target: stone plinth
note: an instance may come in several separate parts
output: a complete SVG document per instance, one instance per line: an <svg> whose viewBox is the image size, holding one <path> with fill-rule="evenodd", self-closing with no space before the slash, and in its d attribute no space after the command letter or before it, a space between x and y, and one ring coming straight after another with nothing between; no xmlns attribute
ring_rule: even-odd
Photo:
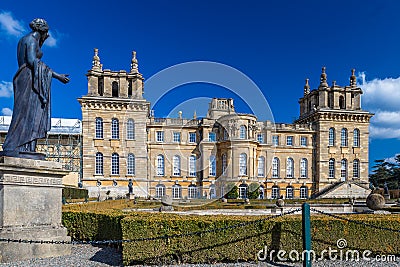
<svg viewBox="0 0 400 267"><path fill-rule="evenodd" d="M70 237L68 237L66 228L62 226L61 221L62 195L62 179L68 172L63 170L61 163L38 160L20 158L4 157L0 157L0 239L27 240L42 241L70 241ZM8 242L0 242L0 262L6 262L15 261L32 258L40 258L57 256L70 254L71 250L71 245L67 244L36 244Z"/></svg>

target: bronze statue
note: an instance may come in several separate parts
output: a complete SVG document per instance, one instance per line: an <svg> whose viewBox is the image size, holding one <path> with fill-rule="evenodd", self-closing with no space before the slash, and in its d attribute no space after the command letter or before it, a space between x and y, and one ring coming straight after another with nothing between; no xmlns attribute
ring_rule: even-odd
<svg viewBox="0 0 400 267"><path fill-rule="evenodd" d="M50 102L50 97L51 81L53 77L65 84L69 82L68 74L58 74L51 69L44 63L41 60L43 54L41 48L48 36L49 27L47 23L44 19L36 18L29 25L32 31L20 39L17 48L17 56L19 68L13 79L14 101L13 115L6 139L3 145L3 151L0 155L17 157L21 157L39 159L44 159L43 155L35 154L37 139L44 138L51 127Z"/></svg>

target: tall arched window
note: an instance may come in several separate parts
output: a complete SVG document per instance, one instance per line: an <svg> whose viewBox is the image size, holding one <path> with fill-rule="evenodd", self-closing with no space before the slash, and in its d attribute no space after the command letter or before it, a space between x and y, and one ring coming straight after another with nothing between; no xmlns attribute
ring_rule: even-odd
<svg viewBox="0 0 400 267"><path fill-rule="evenodd" d="M355 159L353 162L353 178L359 178L360 176L360 163L358 159Z"/></svg>
<svg viewBox="0 0 400 267"><path fill-rule="evenodd" d="M329 140L328 145L330 146L334 146L335 144L335 130L334 128L330 128L329 131Z"/></svg>
<svg viewBox="0 0 400 267"><path fill-rule="evenodd" d="M210 155L209 162L209 176L216 176L216 157L214 155Z"/></svg>
<svg viewBox="0 0 400 267"><path fill-rule="evenodd" d="M274 199L278 199L280 196L280 188L278 186L274 185L273 187L272 185L271 198Z"/></svg>
<svg viewBox="0 0 400 267"><path fill-rule="evenodd" d="M279 158L275 157L274 158L272 164L272 176L273 178L277 178L279 177L279 173L280 165Z"/></svg>
<svg viewBox="0 0 400 267"><path fill-rule="evenodd" d="M111 138L114 139L119 139L119 123L118 119L114 118L112 119L111 130Z"/></svg>
<svg viewBox="0 0 400 267"><path fill-rule="evenodd" d="M181 170L180 163L181 165L180 157L178 155L174 155L176 156L173 156L173 176L180 176L181 174Z"/></svg>
<svg viewBox="0 0 400 267"><path fill-rule="evenodd" d="M354 129L353 134L353 146L355 147L359 147L360 145L360 133L359 129Z"/></svg>
<svg viewBox="0 0 400 267"><path fill-rule="evenodd" d="M189 176L194 177L196 176L196 157L195 155L191 155L189 158Z"/></svg>
<svg viewBox="0 0 400 267"><path fill-rule="evenodd" d="M128 140L132 140L135 139L135 123L133 119L128 119L127 122L127 138Z"/></svg>
<svg viewBox="0 0 400 267"><path fill-rule="evenodd" d="M300 177L303 178L307 178L308 176L307 170L308 168L308 162L306 158L302 158L300 162Z"/></svg>
<svg viewBox="0 0 400 267"><path fill-rule="evenodd" d="M294 190L293 186L287 186L286 189L286 199L293 199L294 195Z"/></svg>
<svg viewBox="0 0 400 267"><path fill-rule="evenodd" d="M114 81L112 83L112 97L119 97L119 87L118 82Z"/></svg>
<svg viewBox="0 0 400 267"><path fill-rule="evenodd" d="M335 160L331 158L330 160L329 158L329 165L328 163L329 167L328 165L329 171L329 178L335 178Z"/></svg>
<svg viewBox="0 0 400 267"><path fill-rule="evenodd" d="M247 155L245 153L241 153L239 157L239 174L240 176L244 176L247 175Z"/></svg>
<svg viewBox="0 0 400 267"><path fill-rule="evenodd" d="M196 185L192 184L188 186L188 198L191 199L197 198L197 193L198 191Z"/></svg>
<svg viewBox="0 0 400 267"><path fill-rule="evenodd" d="M342 159L341 162L341 177L342 181L345 181L347 178L347 161L346 159Z"/></svg>
<svg viewBox="0 0 400 267"><path fill-rule="evenodd" d="M172 196L174 199L178 199L182 198L182 189L181 185L177 184L174 184L172 187Z"/></svg>
<svg viewBox="0 0 400 267"><path fill-rule="evenodd" d="M308 187L304 186L301 186L300 189L300 197L301 199L305 199L308 198Z"/></svg>
<svg viewBox="0 0 400 267"><path fill-rule="evenodd" d="M164 164L164 156L162 155L158 155L156 161L156 167L157 165L156 171L156 175L159 176L164 176L165 171Z"/></svg>
<svg viewBox="0 0 400 267"><path fill-rule="evenodd" d="M99 117L97 117L95 123L95 138L102 139L103 139L103 119Z"/></svg>
<svg viewBox="0 0 400 267"><path fill-rule="evenodd" d="M258 172L257 176L260 177L264 177L265 175L265 171L264 173L265 167L265 158L263 156L259 156L261 157L258 157Z"/></svg>
<svg viewBox="0 0 400 267"><path fill-rule="evenodd" d="M240 129L239 138L242 139L246 139L247 137L247 131L246 126L242 125L241 124Z"/></svg>
<svg viewBox="0 0 400 267"><path fill-rule="evenodd" d="M97 152L96 155L95 170L95 174L98 175L103 175L103 154L99 152Z"/></svg>
<svg viewBox="0 0 400 267"><path fill-rule="evenodd" d="M156 187L156 198L162 198L165 194L166 189L165 185L161 184L157 184Z"/></svg>
<svg viewBox="0 0 400 267"><path fill-rule="evenodd" d="M289 178L293 178L294 176L294 162L292 158L288 158L287 160L286 171L286 177Z"/></svg>
<svg viewBox="0 0 400 267"><path fill-rule="evenodd" d="M224 154L222 156L222 172L225 176L226 173L227 165L227 156L228 155Z"/></svg>
<svg viewBox="0 0 400 267"><path fill-rule="evenodd" d="M343 128L341 131L341 146L343 147L347 147L348 145L348 133L346 128Z"/></svg>
<svg viewBox="0 0 400 267"><path fill-rule="evenodd" d="M113 153L112 155L112 159L111 174L114 175L118 175L119 173L119 155L117 153Z"/></svg>
<svg viewBox="0 0 400 267"><path fill-rule="evenodd" d="M130 175L135 175L135 158L134 154L130 153L128 154L127 163L127 174Z"/></svg>

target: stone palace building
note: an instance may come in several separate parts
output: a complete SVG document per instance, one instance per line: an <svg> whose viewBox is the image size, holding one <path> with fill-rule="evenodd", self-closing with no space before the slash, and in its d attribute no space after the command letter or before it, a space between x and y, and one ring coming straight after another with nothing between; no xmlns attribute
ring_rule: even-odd
<svg viewBox="0 0 400 267"><path fill-rule="evenodd" d="M300 115L293 123L276 123L269 121L259 121L255 115L241 113L235 109L233 99L214 98L210 101L207 115L203 118L182 118L181 114L176 118L155 118L150 109L150 103L143 98L143 76L139 73L136 53L133 52L130 71L113 71L103 68L96 48L91 68L87 73L88 83L88 94L78 99L82 110L81 133L79 184L90 191L90 197L106 193L112 196L122 196L127 194L129 182L136 196L160 198L164 195L171 195L174 199L217 198L225 195L234 184L239 187L239 197L246 198L251 190L256 190L260 198L302 198L319 197L356 198L365 197L369 194L368 171L369 122L373 114L361 109L362 89L357 86L353 69L348 86L339 86L334 82L328 86L327 76L323 67L318 89L311 90L306 79L303 97L299 99Z"/></svg>

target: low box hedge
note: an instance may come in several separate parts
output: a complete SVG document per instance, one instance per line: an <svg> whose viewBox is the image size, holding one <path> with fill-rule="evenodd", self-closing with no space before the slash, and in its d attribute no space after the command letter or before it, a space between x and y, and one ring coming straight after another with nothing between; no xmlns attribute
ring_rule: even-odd
<svg viewBox="0 0 400 267"><path fill-rule="evenodd" d="M64 197L66 199L83 199L88 198L88 191L87 189L71 187L64 187L62 190L62 197Z"/></svg>
<svg viewBox="0 0 400 267"><path fill-rule="evenodd" d="M191 263L242 262L257 261L257 252L267 246L268 250L302 251L302 240L301 217L297 215L270 219L259 216L233 216L217 215L213 216L189 215L183 215L168 213L150 213L138 212L125 214L120 212L79 212L71 211L63 213L63 224L68 228L69 234L74 240L132 240L123 244L123 261L124 265L143 264L159 265L168 264ZM319 256L321 251L329 248L338 249L336 242L340 239L346 239L348 245L344 249L364 251L369 250L375 254L400 255L400 233L387 231L324 216L313 214L311 218L312 248ZM374 215L340 215L349 219L383 228L400 229L400 217L396 215Z"/></svg>

